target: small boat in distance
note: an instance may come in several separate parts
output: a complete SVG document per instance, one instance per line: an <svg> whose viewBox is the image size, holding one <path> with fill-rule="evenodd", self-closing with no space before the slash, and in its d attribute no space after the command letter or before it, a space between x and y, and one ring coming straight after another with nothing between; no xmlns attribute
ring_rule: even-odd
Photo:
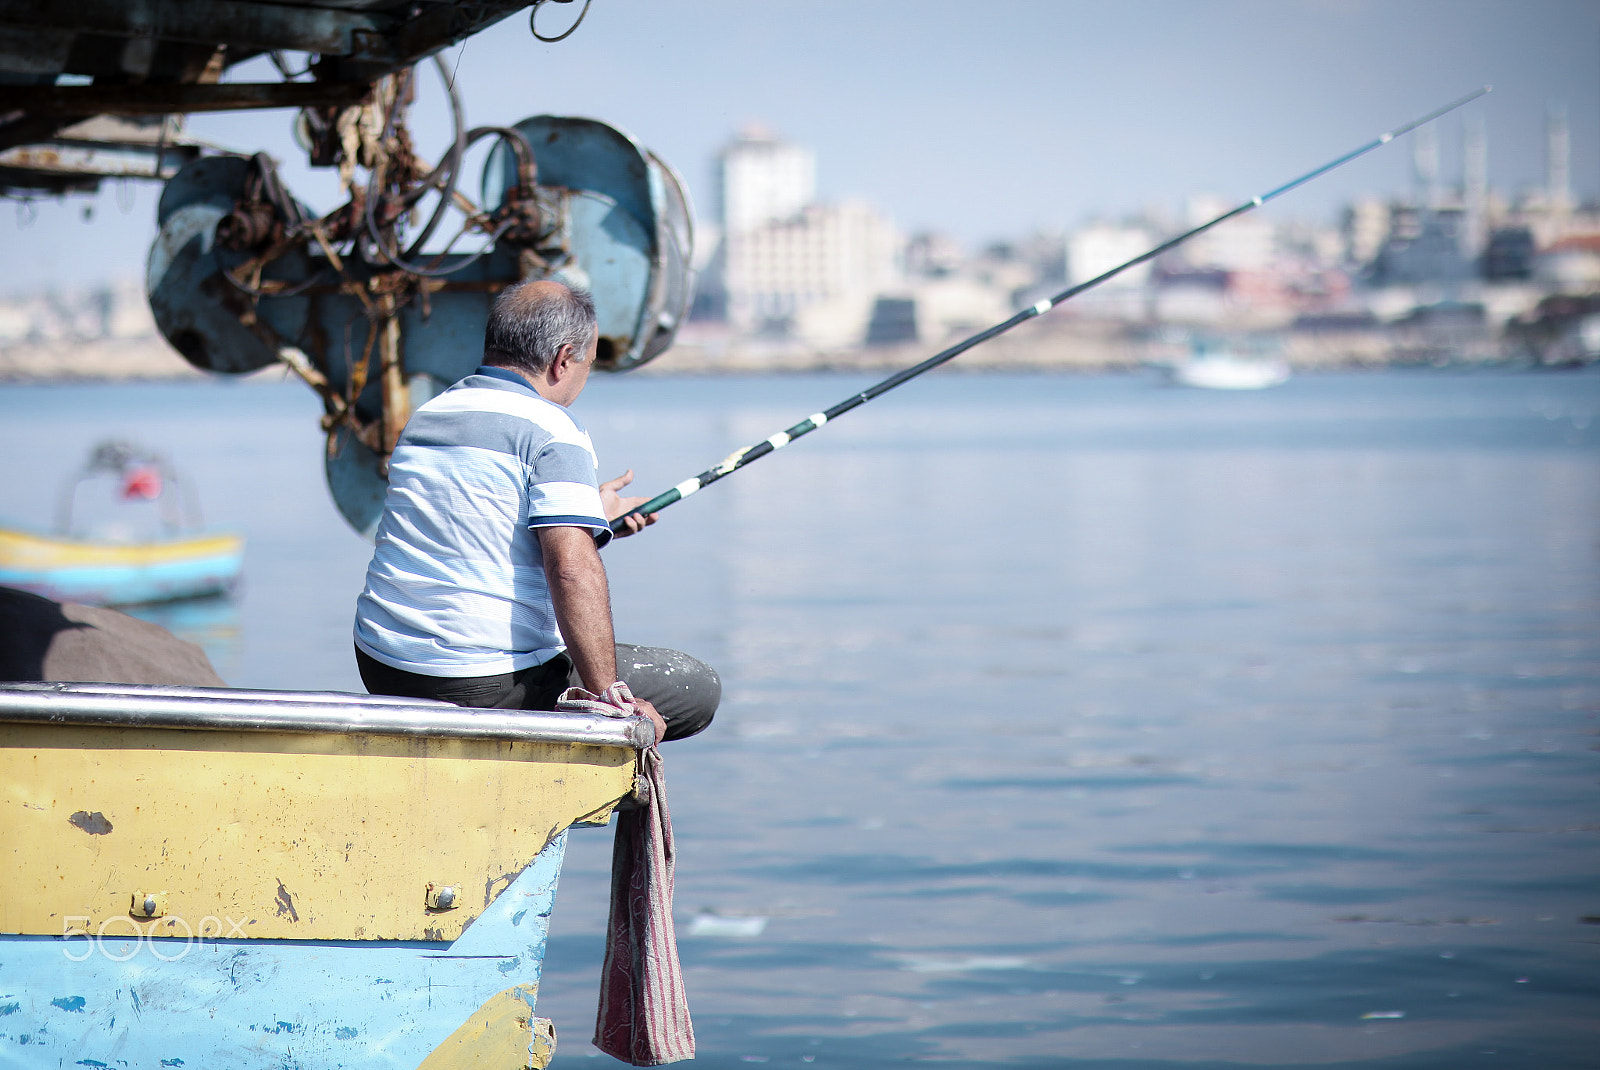
<svg viewBox="0 0 1600 1070"><path fill-rule="evenodd" d="M1290 368L1284 361L1243 358L1229 354L1212 354L1192 358L1172 366L1171 373L1173 381L1181 385L1204 388L1234 390L1257 389L1280 385L1290 378Z"/></svg>
<svg viewBox="0 0 1600 1070"><path fill-rule="evenodd" d="M1231 348L1193 338L1190 344L1191 351L1187 358L1164 365L1170 381L1178 385L1210 389L1231 390L1252 390L1281 385L1291 377L1291 371L1287 362L1274 355L1244 355Z"/></svg>
<svg viewBox="0 0 1600 1070"><path fill-rule="evenodd" d="M87 465L64 490L57 518L57 533L49 535L0 526L0 585L28 591L58 601L98 605L130 605L216 595L233 587L242 566L243 536L202 532L197 508L184 509L178 501L181 482L164 458L118 441L97 445ZM116 479L115 496L130 509L144 502L158 511L158 530L140 537L120 518L93 537L73 532L73 516L79 485L106 477Z"/></svg>

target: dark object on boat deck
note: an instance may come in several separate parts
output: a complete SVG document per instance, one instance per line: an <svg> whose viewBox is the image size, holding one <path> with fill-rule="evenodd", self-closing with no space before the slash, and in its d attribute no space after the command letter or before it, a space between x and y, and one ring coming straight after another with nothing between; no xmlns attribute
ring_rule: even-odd
<svg viewBox="0 0 1600 1070"><path fill-rule="evenodd" d="M55 681L208 686L226 686L200 647L178 638L160 626L108 609L54 601L30 593L0 586L0 681Z"/></svg>

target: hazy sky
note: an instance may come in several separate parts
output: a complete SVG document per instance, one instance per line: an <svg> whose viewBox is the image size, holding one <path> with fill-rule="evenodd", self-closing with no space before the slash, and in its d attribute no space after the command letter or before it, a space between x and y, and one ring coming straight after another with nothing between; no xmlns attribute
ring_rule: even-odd
<svg viewBox="0 0 1600 1070"><path fill-rule="evenodd" d="M881 206L906 230L939 229L973 243L1158 205L1175 212L1187 194L1205 191L1242 201L1486 82L1497 90L1469 108L1488 122L1491 181L1506 192L1543 180L1545 109L1562 103L1571 123L1573 185L1582 198L1600 195L1600 3L1566 0L1130 0L1114 4L1032 0L955 3L947 0L819 0L783 5L735 0L596 0L574 37L553 46L532 40L523 13L452 51L471 123L507 123L541 112L605 118L629 131L683 172L703 213L710 211L710 157L744 123L755 119L816 150L823 197L861 196ZM140 273L153 232L154 188L0 210L0 290ZM1344 199L1363 193L1401 193L1409 184L1410 146L1397 144L1291 195L1270 211L1331 222ZM198 135L244 151L264 148L285 162L290 188L319 208L332 205L328 174L307 172L288 134L291 111L194 119ZM428 79L415 133L423 154L437 157L447 137L436 86ZM1450 117L1440 127L1445 178L1459 178L1461 117ZM577 4L546 7L540 29L559 29Z"/></svg>

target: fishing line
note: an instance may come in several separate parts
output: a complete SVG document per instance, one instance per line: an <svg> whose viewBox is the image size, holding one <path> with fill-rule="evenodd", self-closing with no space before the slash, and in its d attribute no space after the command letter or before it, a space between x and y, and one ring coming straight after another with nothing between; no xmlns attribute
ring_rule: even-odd
<svg viewBox="0 0 1600 1070"><path fill-rule="evenodd" d="M904 383L1029 320L1042 315L1063 302L1169 250L1222 223L1243 214L1368 153L1489 93L1493 86L1486 86L1379 136L1369 142L1283 184L1253 198L1093 278L1074 285L1019 312L1013 316L879 382L870 387L763 440L732 453L719 464L655 496L626 515L653 513L685 498ZM611 522L613 533L627 528L623 516Z"/></svg>

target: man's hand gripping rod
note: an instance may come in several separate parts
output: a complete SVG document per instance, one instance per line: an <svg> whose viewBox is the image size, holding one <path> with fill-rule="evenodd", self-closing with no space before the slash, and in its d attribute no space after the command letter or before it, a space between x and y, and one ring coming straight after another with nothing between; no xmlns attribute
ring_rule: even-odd
<svg viewBox="0 0 1600 1070"><path fill-rule="evenodd" d="M736 451L714 467L667 490L629 512L649 515L691 495L712 483L773 452L859 406L997 336L1106 281L1132 267L1152 259L1194 237L1364 155L1492 91L1488 85L1413 121L1382 134L1368 143L1267 192L1253 198L1089 280L1070 287L1019 312L1013 316L883 380L865 390L762 441ZM612 531L619 532L626 527L621 517L611 522Z"/></svg>

